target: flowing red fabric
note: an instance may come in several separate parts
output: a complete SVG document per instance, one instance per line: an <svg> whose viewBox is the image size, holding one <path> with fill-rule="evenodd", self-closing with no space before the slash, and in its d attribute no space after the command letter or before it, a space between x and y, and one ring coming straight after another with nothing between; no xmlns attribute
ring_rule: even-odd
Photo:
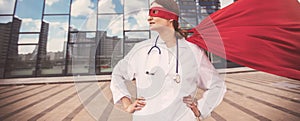
<svg viewBox="0 0 300 121"><path fill-rule="evenodd" d="M198 25L190 31L194 33L187 40L213 53L233 62L258 70L294 79L300 80L300 3L296 0L240 0L226 7L215 12L205 19Z"/></svg>

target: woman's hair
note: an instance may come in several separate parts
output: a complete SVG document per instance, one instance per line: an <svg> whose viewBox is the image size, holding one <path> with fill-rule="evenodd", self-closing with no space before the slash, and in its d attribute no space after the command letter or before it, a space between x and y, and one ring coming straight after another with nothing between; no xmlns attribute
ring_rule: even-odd
<svg viewBox="0 0 300 121"><path fill-rule="evenodd" d="M160 5L164 8L170 11L175 13L179 16L180 13L178 4L173 0L157 0L153 1ZM173 26L176 32L177 32L179 33L175 36L179 36L180 38L185 37L183 38L187 38L188 33L187 30L181 30L183 29L179 28L179 24L178 21L174 20L173 21Z"/></svg>

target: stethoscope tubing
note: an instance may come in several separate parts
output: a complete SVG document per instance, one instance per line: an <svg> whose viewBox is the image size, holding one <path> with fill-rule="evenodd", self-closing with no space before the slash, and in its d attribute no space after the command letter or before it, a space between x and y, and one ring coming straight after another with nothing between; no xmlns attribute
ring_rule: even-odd
<svg viewBox="0 0 300 121"><path fill-rule="evenodd" d="M178 42L178 38L176 35L176 68L175 72L176 70L176 74L174 78L174 79L176 83L180 83L179 69L178 71L179 67L179 55ZM151 47L147 54L149 55L154 48L157 48L159 52L159 55L161 55L161 51L159 47L158 48L157 43L159 36L159 34L156 38L154 45ZM150 74L150 71L149 73L147 70L146 74ZM151 75L155 75L153 74L151 74Z"/></svg>

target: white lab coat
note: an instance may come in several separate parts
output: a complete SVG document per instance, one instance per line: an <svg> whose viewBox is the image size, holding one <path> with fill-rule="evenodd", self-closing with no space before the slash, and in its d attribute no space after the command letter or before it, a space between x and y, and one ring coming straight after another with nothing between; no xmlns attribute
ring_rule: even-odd
<svg viewBox="0 0 300 121"><path fill-rule="evenodd" d="M179 40L178 49L179 47L179 71L181 82L177 84L173 79L175 75L176 65L176 47L172 50L167 48L165 43L159 37L157 45L161 50L161 55L159 55L157 49L153 49L149 55L147 54L150 49L155 44L155 39L150 39L136 44L133 48L115 67L112 74L112 78L110 87L113 94L114 103L118 103L122 97L126 96L129 97L135 97L135 95L130 95L125 84L125 81L129 81L136 77L137 93L136 95L146 97L146 105L142 110L134 112L133 117L133 121L191 121L195 120L194 113L183 102L183 97L189 95L194 96L196 92L197 87L206 90L200 100L198 100L198 108L202 114L200 118L206 118L212 111L222 100L226 91L225 81L222 79L209 61L203 50L197 46L183 39ZM146 69L155 72L155 75L146 75Z"/></svg>

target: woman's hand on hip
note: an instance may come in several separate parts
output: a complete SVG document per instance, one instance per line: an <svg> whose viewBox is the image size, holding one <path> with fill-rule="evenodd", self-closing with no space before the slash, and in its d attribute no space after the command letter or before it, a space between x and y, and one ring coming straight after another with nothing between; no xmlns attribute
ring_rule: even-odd
<svg viewBox="0 0 300 121"><path fill-rule="evenodd" d="M142 110L142 107L143 109L146 104L145 99L143 98L137 98L134 102L126 107L125 106L125 111L130 113L134 113L136 111Z"/></svg>
<svg viewBox="0 0 300 121"><path fill-rule="evenodd" d="M200 117L201 114L197 106L198 104L197 99L191 97L193 96L190 95L188 96L183 97L183 101L186 105L188 107L193 111L195 116L198 117Z"/></svg>

